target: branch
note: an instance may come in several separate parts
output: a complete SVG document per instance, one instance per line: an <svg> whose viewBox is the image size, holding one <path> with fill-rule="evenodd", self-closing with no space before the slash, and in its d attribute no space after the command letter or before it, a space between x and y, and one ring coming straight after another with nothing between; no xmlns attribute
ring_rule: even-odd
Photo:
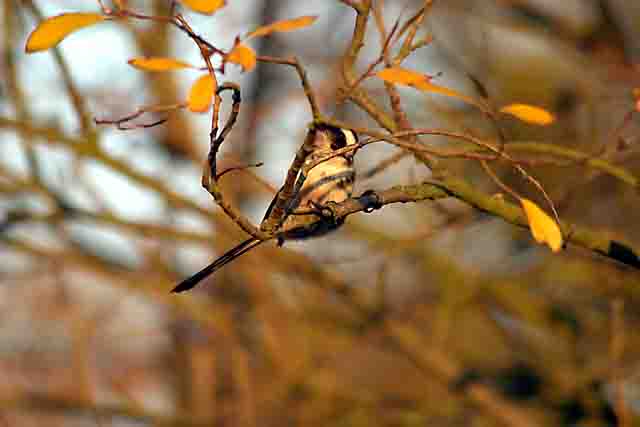
<svg viewBox="0 0 640 427"><path fill-rule="evenodd" d="M366 32L366 28L371 8L371 0L362 0L358 3L352 2L343 2L353 8L357 13L356 21L351 42L345 54L342 64L342 70L344 79L347 87L351 87L357 79L355 71L355 64L358 55L364 44L364 40Z"/></svg>
<svg viewBox="0 0 640 427"><path fill-rule="evenodd" d="M261 229L268 233L274 233L286 218L286 208L290 201L295 196L296 184L300 170L303 166L308 154L308 148L314 137L314 133L311 128L307 134L305 140L298 150L288 170L286 178L282 188L277 194L273 206L269 215L261 224Z"/></svg>
<svg viewBox="0 0 640 427"><path fill-rule="evenodd" d="M216 90L212 129L210 135L210 146L202 176L202 186L209 192L216 202L229 218L233 220L243 231L259 240L269 240L271 236L264 233L257 227L224 197L217 181L219 176L217 170L217 155L221 146L225 140L235 123L238 115L241 101L239 86L233 83L225 83ZM221 101L220 93L227 90L233 91L233 106L228 119L219 135L218 133L218 114ZM210 67L210 72L213 72Z"/></svg>
<svg viewBox="0 0 640 427"><path fill-rule="evenodd" d="M172 190L162 182L137 171L125 162L115 158L104 152L97 147L87 143L85 139L70 138L57 129L48 127L35 127L26 122L0 117L0 129L10 129L29 137L36 143L55 145L61 145L81 156L94 160L116 172L130 179L142 187L150 189L165 197L168 202L175 206L187 208L209 218L216 214L208 209Z"/></svg>
<svg viewBox="0 0 640 427"><path fill-rule="evenodd" d="M573 163L586 167L598 170L618 179L637 190L640 190L640 179L627 170L619 166L613 164L605 160L580 151L558 145L535 142L509 142L504 145L505 150L513 152L527 152L541 154L545 154L556 157L567 159L570 163L562 166L569 166Z"/></svg>
<svg viewBox="0 0 640 427"><path fill-rule="evenodd" d="M374 193L378 200L374 200L376 207L381 207L389 204L415 202L426 200L434 200L453 197L462 201L482 211L502 219L514 225L529 229L529 225L525 214L519 206L475 189L465 181L456 177L445 177L440 181L429 181L414 185L398 186ZM629 244L610 238L606 233L595 231L563 221L560 225L565 239L569 242L629 266L640 269L640 249ZM352 198L340 203L327 205L335 219L343 219L352 214L370 210L372 203L372 195L366 193L361 196Z"/></svg>
<svg viewBox="0 0 640 427"><path fill-rule="evenodd" d="M97 404L75 399L67 399L41 393L29 393L16 399L10 399L0 400L0 407L4 410L20 410L32 412L37 411L43 411L53 413L60 413L64 415L87 416L101 416L125 418L158 426L176 426L203 427L211 424L196 419L192 415L185 414L174 416L163 415L147 411L139 407L131 407L120 405Z"/></svg>

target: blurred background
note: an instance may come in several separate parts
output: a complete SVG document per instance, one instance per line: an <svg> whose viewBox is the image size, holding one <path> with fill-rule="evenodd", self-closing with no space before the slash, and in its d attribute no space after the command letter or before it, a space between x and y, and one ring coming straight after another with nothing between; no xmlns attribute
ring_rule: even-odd
<svg viewBox="0 0 640 427"><path fill-rule="evenodd" d="M640 408L640 274L574 246L557 255L532 241L529 233L455 200L388 206L370 215L352 215L340 231L318 240L263 246L231 264L189 294L169 295L170 288L246 237L199 185L208 143L210 114L172 113L160 127L124 131L94 124L94 119L118 119L143 106L183 102L198 72L144 73L126 64L136 56L169 56L200 65L198 49L184 34L167 25L133 20L103 23L72 34L55 49L28 56L23 52L27 36L42 18L72 11L100 11L97 3L82 1L1 0L0 41L0 426L137 426L141 425L248 426L448 426L637 425ZM638 176L639 122L632 90L640 84L640 2L618 0L434 0L415 40L433 37L433 41L411 55L402 65L436 77L434 82L478 98L484 91L494 106L523 101L555 112L557 123L541 129L505 117L498 122L507 141L537 141L569 148L612 162ZM222 180L224 193L258 223L304 137L311 115L293 68L262 63L249 74L230 64L221 79L239 83L244 94L239 121L225 144L221 168L264 162L261 168L230 173ZM195 31L216 46L229 50L235 37L267 23L304 15L320 15L313 26L294 32L249 41L260 55L298 56L307 69L323 111L356 126L377 127L373 120L351 103L339 102L340 64L353 35L355 12L340 1L231 1L211 18L180 8ZM640 206L637 189L574 160L546 164L529 154L527 170L540 181L558 207L560 218L630 242L640 242ZM471 107L451 99L398 88L411 124L468 133L495 140L497 127ZM420 182L430 172L408 155L376 174L366 173L398 153L396 147L376 143L357 153L358 192ZM500 191L473 160L446 160L447 167L487 193ZM404 23L423 5L423 1L374 1L389 30L400 16ZM372 16L356 69L361 74L380 52L380 39ZM539 201L539 193L507 166L494 165L501 177L522 194ZM128 8L151 15L169 14L169 2L129 0ZM385 109L390 104L380 80L368 79L361 85ZM453 142L431 137L422 143L446 146ZM166 116L150 114L137 121L146 124Z"/></svg>

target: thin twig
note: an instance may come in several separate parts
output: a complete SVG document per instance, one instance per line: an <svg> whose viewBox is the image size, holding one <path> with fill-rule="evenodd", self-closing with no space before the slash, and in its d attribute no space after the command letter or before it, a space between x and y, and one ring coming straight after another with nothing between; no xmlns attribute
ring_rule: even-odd
<svg viewBox="0 0 640 427"><path fill-rule="evenodd" d="M386 159L379 162L374 166L362 173L358 173L359 181L371 178L385 170L391 166L397 163L411 154L404 150L400 150Z"/></svg>
<svg viewBox="0 0 640 427"><path fill-rule="evenodd" d="M262 162L258 162L258 163L241 166L231 167L228 168L219 173L216 177L216 180L219 181L222 177L228 173L236 171L240 171L245 170L249 168L257 168L262 166L265 164Z"/></svg>
<svg viewBox="0 0 640 427"><path fill-rule="evenodd" d="M134 112L126 116L116 119L100 119L94 118L95 125L116 125L117 129L122 130L131 130L141 128L150 128L161 124L167 121L167 118L160 119L149 123L135 124L126 127L125 124L147 113L170 112L186 107L186 104L182 103L165 106L159 106L155 105L149 106L144 106L139 108Z"/></svg>
<svg viewBox="0 0 640 427"><path fill-rule="evenodd" d="M259 55L256 59L261 62L279 64L293 66L296 70L299 77L306 97L309 103L314 121L317 121L321 119L321 115L314 91L308 79L306 71L299 61L296 57L281 58Z"/></svg>
<svg viewBox="0 0 640 427"><path fill-rule="evenodd" d="M303 143L298 149L294 158L288 170L284 185L277 194L271 211L269 217L264 220L261 225L261 229L268 233L274 233L286 218L286 207L291 199L295 196L295 189L298 178L299 172L303 165L307 157L309 149L308 148L312 142L315 135L315 130L310 129L307 134Z"/></svg>

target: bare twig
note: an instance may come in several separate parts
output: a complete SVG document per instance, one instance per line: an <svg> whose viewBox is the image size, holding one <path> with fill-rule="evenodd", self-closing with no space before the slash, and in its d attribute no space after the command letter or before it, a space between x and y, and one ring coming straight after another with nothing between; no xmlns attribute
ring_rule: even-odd
<svg viewBox="0 0 640 427"><path fill-rule="evenodd" d="M134 120L147 113L170 112L186 107L186 104L182 103L173 105L163 106L154 105L141 107L134 112L126 116L116 119L100 119L94 118L95 125L116 125L117 129L122 130L130 130L142 128L150 128L165 123L168 119L164 118L148 123L133 124L128 126L124 125Z"/></svg>
<svg viewBox="0 0 640 427"><path fill-rule="evenodd" d="M258 163L241 166L234 167L230 167L226 169L221 172L216 176L216 180L219 181L225 174L236 171L245 170L249 168L257 168L262 166L265 164L262 162L258 162Z"/></svg>
<svg viewBox="0 0 640 427"><path fill-rule="evenodd" d="M301 82L305 94L309 103L314 121L321 120L321 115L320 110L312 87L308 79L306 71L299 61L296 57L280 58L268 56L257 56L257 60L261 62L279 64L293 66L296 70Z"/></svg>

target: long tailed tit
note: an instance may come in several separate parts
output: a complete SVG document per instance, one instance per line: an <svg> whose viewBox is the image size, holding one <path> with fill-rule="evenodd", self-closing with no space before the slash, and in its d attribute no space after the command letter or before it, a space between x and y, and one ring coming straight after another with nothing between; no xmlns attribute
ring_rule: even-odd
<svg viewBox="0 0 640 427"><path fill-rule="evenodd" d="M353 159L354 151L332 157L310 169L306 178L299 190L288 203L286 210L289 214L298 208L322 205L329 202L341 202L351 197L355 178L355 172L353 168ZM313 222L309 223L309 215L293 215L286 215L276 237L281 242L285 240L302 239L321 236L335 229L342 224L319 217ZM312 160L313 154L330 153L335 150L357 143L357 136L353 131L326 125L317 125L309 131L314 132L306 162ZM197 273L178 284L172 291L176 293L186 291L192 288L205 278L233 260L256 247L265 241L251 238L231 249ZM277 194L264 216L263 223L270 217L274 204L277 199Z"/></svg>

